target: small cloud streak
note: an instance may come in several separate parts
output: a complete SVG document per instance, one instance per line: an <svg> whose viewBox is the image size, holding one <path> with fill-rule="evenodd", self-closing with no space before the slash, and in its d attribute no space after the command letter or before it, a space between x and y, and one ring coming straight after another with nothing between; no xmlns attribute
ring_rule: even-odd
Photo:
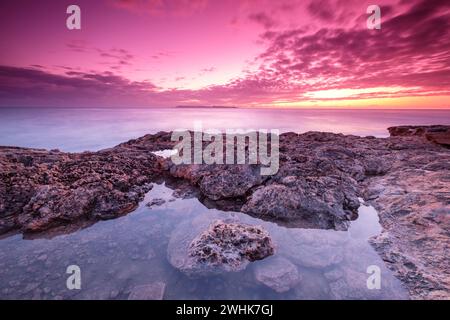
<svg viewBox="0 0 450 320"><path fill-rule="evenodd" d="M109 2L112 6L130 11L134 13L142 14L146 14L158 16L165 16L169 15L174 16L188 16L204 10L208 4L208 0L114 0Z"/></svg>
<svg viewBox="0 0 450 320"><path fill-rule="evenodd" d="M266 29L270 29L277 25L277 22L264 12L257 12L259 13L254 13L249 15L249 19L261 25Z"/></svg>

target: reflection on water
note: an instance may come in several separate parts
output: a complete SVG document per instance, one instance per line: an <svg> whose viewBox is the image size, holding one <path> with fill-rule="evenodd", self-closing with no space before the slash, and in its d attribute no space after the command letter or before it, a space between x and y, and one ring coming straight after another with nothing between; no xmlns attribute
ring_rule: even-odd
<svg viewBox="0 0 450 320"><path fill-rule="evenodd" d="M278 129L282 132L292 131L301 133L308 131L322 131L360 135L388 136L387 127L396 125L433 124L449 124L450 110L314 110L302 109L298 110L248 109L177 109L161 108L139 109L81 109L35 108L0 108L0 145L30 147L51 149L57 148L63 151L75 152L108 148L130 139L136 138L145 134L178 129L193 129L194 121L202 121L203 128L229 129Z"/></svg>
<svg viewBox="0 0 450 320"><path fill-rule="evenodd" d="M173 155L177 154L177 150L170 149L166 149L164 150L157 151L151 152L154 154L161 157L165 158L169 158Z"/></svg>
<svg viewBox="0 0 450 320"><path fill-rule="evenodd" d="M377 299L408 298L400 284L385 267L383 262L368 243L366 239L380 231L377 214L371 207L360 207L360 217L353 222L348 232L339 231L286 228L239 213L225 212L204 207L197 199L174 199L171 190L163 185L155 185L135 212L117 219L99 222L85 229L69 234L56 236L50 239L23 240L19 234L0 240L0 299L7 299L126 299L135 286L162 282L166 284L164 299L361 299L372 298ZM171 234L176 230L189 232L218 219L227 220L237 220L244 223L261 225L269 232L276 246L275 255L261 261L252 262L244 271L203 277L192 279L172 267L167 260L167 249ZM286 283L286 278L278 279L286 289L279 293L258 280L263 276L274 276L270 272L280 271L272 267L284 260L283 266L289 266L288 274L295 268L298 273L294 283ZM81 266L82 290L67 290L66 285L66 267L73 264ZM369 276L366 272L369 265L378 265L381 269L381 290L368 290L366 283ZM144 205L156 197L167 200L161 205L149 207Z"/></svg>

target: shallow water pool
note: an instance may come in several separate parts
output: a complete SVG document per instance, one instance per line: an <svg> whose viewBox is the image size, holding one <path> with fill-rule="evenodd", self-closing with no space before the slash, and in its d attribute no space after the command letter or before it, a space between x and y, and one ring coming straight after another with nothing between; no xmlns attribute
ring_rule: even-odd
<svg viewBox="0 0 450 320"><path fill-rule="evenodd" d="M83 229L71 233L58 235L46 234L47 239L42 238L26 240L20 235L14 235L0 240L0 299L127 299L135 286L161 282L165 284L164 299L403 299L408 298L406 291L388 269L368 242L369 238L381 231L376 211L371 207L361 205L358 219L352 222L348 231L287 228L240 213L208 209L196 199L184 199L174 198L171 190L163 184L155 184L137 210L123 217L107 221L101 221ZM263 260L250 263L245 270L191 278L173 267L168 261L167 255L168 245L173 234L186 233L186 237L197 229L202 230L218 219L262 226L269 232L276 247L274 255ZM69 290L66 286L66 268L70 265L79 265L81 272L81 290ZM279 280L270 274L271 266L288 266L296 271L298 276L295 282L289 283L284 273ZM368 289L367 280L372 275L366 272L370 266L380 269L380 289ZM287 288L277 291L260 279L269 276L271 282L282 281ZM167 201L162 205L149 207L144 205L157 197Z"/></svg>

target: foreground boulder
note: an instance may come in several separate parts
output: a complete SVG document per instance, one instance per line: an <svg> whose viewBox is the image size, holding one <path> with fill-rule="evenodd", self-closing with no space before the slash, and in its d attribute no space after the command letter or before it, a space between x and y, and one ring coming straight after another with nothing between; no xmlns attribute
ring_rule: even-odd
<svg viewBox="0 0 450 320"><path fill-rule="evenodd" d="M186 229L190 227L186 225L179 226L172 236L169 243L168 250L168 258L170 263L176 268L189 275L205 275L226 272L235 272L244 270L250 262L263 259L274 254L274 246L268 232L261 227L237 223L228 223L220 220L216 220L210 224L207 229L199 233L192 238L192 234Z"/></svg>

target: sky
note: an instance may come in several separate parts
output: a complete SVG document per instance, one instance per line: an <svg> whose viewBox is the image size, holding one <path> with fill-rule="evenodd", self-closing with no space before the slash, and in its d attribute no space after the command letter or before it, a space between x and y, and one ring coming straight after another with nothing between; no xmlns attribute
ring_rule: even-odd
<svg viewBox="0 0 450 320"><path fill-rule="evenodd" d="M450 108L450 0L276 0L69 0L13 0L0 2L0 106L111 107L155 107L183 105L218 105L247 107L320 108ZM77 4L81 10L81 30L69 30L66 26L67 6ZM367 29L367 7L373 3L381 7L381 29Z"/></svg>

